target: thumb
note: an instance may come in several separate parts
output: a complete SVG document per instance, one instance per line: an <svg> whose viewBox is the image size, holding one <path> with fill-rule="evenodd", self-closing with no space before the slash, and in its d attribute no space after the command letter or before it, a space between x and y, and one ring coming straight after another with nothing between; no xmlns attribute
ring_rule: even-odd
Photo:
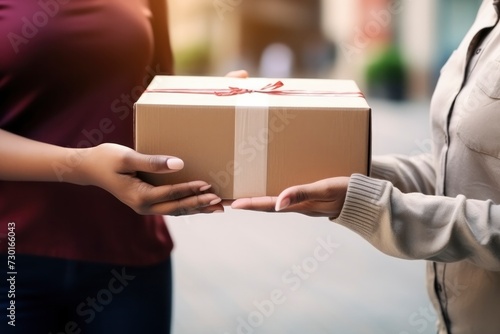
<svg viewBox="0 0 500 334"><path fill-rule="evenodd" d="M324 182L318 181L317 182L306 184L294 186L288 188L281 192L276 201L275 211L280 211L285 209L289 206L310 200L320 199L324 199L324 193L326 189Z"/></svg>
<svg viewBox="0 0 500 334"><path fill-rule="evenodd" d="M283 193L281 193L277 199L275 207L275 211L277 212L287 208L289 206L291 201L290 200L288 197L283 196Z"/></svg>
<svg viewBox="0 0 500 334"><path fill-rule="evenodd" d="M138 171L154 173L166 173L178 171L184 168L184 164L183 160L173 156L156 155L152 155L142 154L135 151L131 151L134 152L127 158L128 164L127 168L130 168L131 170Z"/></svg>
<svg viewBox="0 0 500 334"><path fill-rule="evenodd" d="M301 190L302 186L295 186L286 189L280 193L276 201L275 210L277 212L285 209L292 204L297 204L307 199L305 192Z"/></svg>
<svg viewBox="0 0 500 334"><path fill-rule="evenodd" d="M312 200L336 202L342 204L344 202L349 182L349 177L336 177L332 178L320 180L313 183L295 186L286 189L277 197L275 209L277 211L282 210L291 205Z"/></svg>

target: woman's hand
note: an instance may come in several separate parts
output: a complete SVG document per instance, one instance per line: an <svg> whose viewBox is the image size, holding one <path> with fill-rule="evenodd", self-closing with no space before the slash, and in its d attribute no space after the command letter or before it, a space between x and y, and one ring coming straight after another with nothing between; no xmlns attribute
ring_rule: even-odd
<svg viewBox="0 0 500 334"><path fill-rule="evenodd" d="M115 144L103 144L79 151L80 163L75 166L75 170L72 174L78 176L76 183L84 185L93 185L105 189L134 210L140 214L181 215L200 213L211 213L215 211L223 211L223 207L220 203L221 199L215 194L207 192L211 185L201 181L194 181L186 183L170 185L154 186L143 181L138 176L138 172L161 173L170 173L182 169L184 165L183 161L176 157L157 155L147 155L139 153L127 147Z"/></svg>
<svg viewBox="0 0 500 334"><path fill-rule="evenodd" d="M161 173L168 173L175 172L183 168L183 161L176 157L153 155L145 155L123 146L112 144L104 144L91 148L87 158L82 159L80 171L89 179L83 183L95 185L106 190L140 214L183 215L190 214L219 212L224 210L221 200L217 195L207 192L212 186L202 180L179 184L156 186L147 183L138 178L138 172ZM237 70L226 73L226 77L247 78L249 74L244 70Z"/></svg>
<svg viewBox="0 0 500 334"><path fill-rule="evenodd" d="M339 216L343 206L349 182L349 177L336 177L322 180L309 184L294 186L286 189L280 193L278 197L266 197L244 198L238 199L233 202L231 206L234 209L243 209L270 212L280 211L281 212L294 212L316 217L328 217L335 218Z"/></svg>

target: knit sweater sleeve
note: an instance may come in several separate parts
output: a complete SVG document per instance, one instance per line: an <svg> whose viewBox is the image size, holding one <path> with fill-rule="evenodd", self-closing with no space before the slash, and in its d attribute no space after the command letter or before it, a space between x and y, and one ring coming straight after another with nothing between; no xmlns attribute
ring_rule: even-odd
<svg viewBox="0 0 500 334"><path fill-rule="evenodd" d="M408 259L424 259L442 262L453 262L463 260L468 260L485 269L500 271L500 246L498 242L500 235L500 207L492 202L467 199L461 195L454 198L439 196L431 196L418 193L404 194L389 182L368 177L355 173L351 178L344 206L339 217L335 221L359 234L379 250L391 256Z"/></svg>
<svg viewBox="0 0 500 334"><path fill-rule="evenodd" d="M371 176L376 178L391 181L393 185L404 193L417 192L430 195L435 193L435 183L436 175L433 164L432 155L428 153L414 156L394 155L390 155L374 156L372 159Z"/></svg>

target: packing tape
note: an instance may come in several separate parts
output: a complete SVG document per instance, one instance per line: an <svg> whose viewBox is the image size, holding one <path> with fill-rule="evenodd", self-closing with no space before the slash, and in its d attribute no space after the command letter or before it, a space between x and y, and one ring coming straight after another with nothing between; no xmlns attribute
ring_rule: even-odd
<svg viewBox="0 0 500 334"><path fill-rule="evenodd" d="M266 193L267 185L268 134L269 102L269 96L262 94L239 95L235 108L235 125L234 180L233 187L234 198L248 197Z"/></svg>

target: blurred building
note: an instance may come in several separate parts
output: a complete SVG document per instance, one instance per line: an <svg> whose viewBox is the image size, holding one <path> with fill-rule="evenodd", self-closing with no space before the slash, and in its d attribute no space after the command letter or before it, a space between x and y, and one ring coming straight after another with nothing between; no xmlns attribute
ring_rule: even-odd
<svg viewBox="0 0 500 334"><path fill-rule="evenodd" d="M428 99L434 86L439 69L452 51L456 47L474 19L480 0L392 0L170 0L172 37L176 58L177 73L193 75L222 75L231 70L241 68L247 69L252 76L278 76L344 78L355 79L364 90L370 94L389 99Z"/></svg>
<svg viewBox="0 0 500 334"><path fill-rule="evenodd" d="M267 76L276 76L276 74L304 77L329 76L328 70L333 65L335 48L331 40L327 39L322 32L321 23L321 0L241 0L177 0L171 2L172 34L174 47L177 55L179 73L221 74L236 68L246 68L252 75ZM201 72L197 64L188 64L185 60L204 62L204 68Z"/></svg>

